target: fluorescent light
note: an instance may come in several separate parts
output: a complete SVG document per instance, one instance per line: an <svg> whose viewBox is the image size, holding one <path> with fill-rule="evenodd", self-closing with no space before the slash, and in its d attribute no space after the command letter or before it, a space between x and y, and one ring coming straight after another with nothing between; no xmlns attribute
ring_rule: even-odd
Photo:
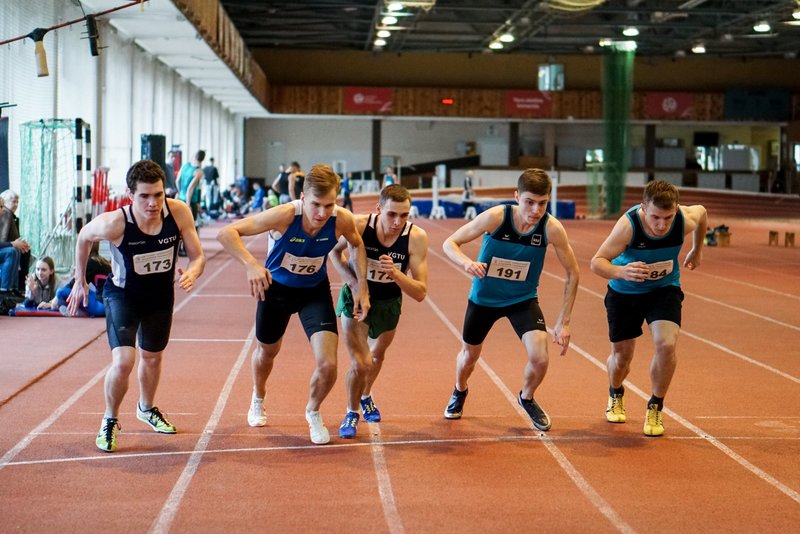
<svg viewBox="0 0 800 534"><path fill-rule="evenodd" d="M503 48L503 44L501 42L497 41L493 41L493 42L489 44L489 48L493 50L498 50Z"/></svg>
<svg viewBox="0 0 800 534"><path fill-rule="evenodd" d="M388 12L389 11L401 11L403 8L403 4L400 2L392 2L387 5Z"/></svg>
<svg viewBox="0 0 800 534"><path fill-rule="evenodd" d="M622 34L625 36L630 37L635 37L639 35L639 30L635 27L630 26L632 27L627 27L622 30Z"/></svg>
<svg viewBox="0 0 800 534"><path fill-rule="evenodd" d="M753 27L754 32L763 33L769 32L772 29L767 21L759 21Z"/></svg>
<svg viewBox="0 0 800 534"><path fill-rule="evenodd" d="M379 39L381 38L374 40L374 45L377 47L382 47L386 45L388 43L383 39Z"/></svg>
<svg viewBox="0 0 800 534"><path fill-rule="evenodd" d="M501 42L508 43L512 42L516 39L515 38L512 34L508 33L507 33L500 35L499 39Z"/></svg>
<svg viewBox="0 0 800 534"><path fill-rule="evenodd" d="M383 25L392 25L396 24L398 21L397 17L391 16L384 16L381 21Z"/></svg>
<svg viewBox="0 0 800 534"><path fill-rule="evenodd" d="M698 54L702 54L706 53L706 49L704 43L697 43L691 49L693 53Z"/></svg>
<svg viewBox="0 0 800 534"><path fill-rule="evenodd" d="M376 35L380 38L387 38L391 36L391 32L387 30L379 30Z"/></svg>

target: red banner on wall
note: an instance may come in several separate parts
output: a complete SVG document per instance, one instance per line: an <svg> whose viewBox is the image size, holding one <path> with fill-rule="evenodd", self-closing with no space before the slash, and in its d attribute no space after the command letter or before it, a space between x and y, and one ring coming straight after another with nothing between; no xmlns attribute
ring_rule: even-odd
<svg viewBox="0 0 800 534"><path fill-rule="evenodd" d="M505 105L506 113L513 116L540 117L550 117L552 110L552 101L549 93L538 91L505 91Z"/></svg>
<svg viewBox="0 0 800 534"><path fill-rule="evenodd" d="M688 93L678 93L652 92L646 94L645 107L645 117L652 119L691 119L694 113L694 99L692 94Z"/></svg>
<svg viewBox="0 0 800 534"><path fill-rule="evenodd" d="M345 112L352 113L391 113L392 109L392 104L393 92L391 88L369 87L345 87L343 95L343 108Z"/></svg>

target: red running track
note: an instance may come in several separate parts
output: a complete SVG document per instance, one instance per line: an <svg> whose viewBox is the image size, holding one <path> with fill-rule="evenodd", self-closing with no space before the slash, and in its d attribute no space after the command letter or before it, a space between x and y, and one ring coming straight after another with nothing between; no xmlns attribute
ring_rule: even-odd
<svg viewBox="0 0 800 534"><path fill-rule="evenodd" d="M651 349L649 335L642 336L627 385L628 424L614 425L605 422L607 337L603 302L605 281L590 273L587 263L612 226L606 221L564 221L583 272L572 324L572 345L566 357L551 352L550 370L536 397L554 419L551 432L536 432L516 404L524 362L523 350L509 325L499 322L486 341L484 357L472 378L463 420L447 421L441 416L452 389L469 279L445 259L440 244L463 220L415 220L430 233L429 297L421 304L406 298L399 331L374 391L385 420L379 424L360 424L358 438L312 446L303 416L312 366L311 352L298 321L293 318L268 386L268 427L251 429L245 422L252 387L249 366L254 309L241 268L213 240L217 225L200 231L209 259L204 277L191 296L179 295L157 402L179 429L177 436L156 435L135 419L136 380L123 403L118 453L104 455L93 446L103 409L102 378L110 358L101 320L0 317L0 335L13 341L0 360L0 531L240 532L445 532L532 531L577 532L794 531L800 519L800 270L800 249L767 246L768 229L796 229L798 224L725 220L734 233L730 247L707 248L701 268L684 274L684 326L678 349L679 366L666 402L666 436L651 439L642 435ZM541 305L549 321L558 313L564 275L551 252L542 277ZM339 380L321 410L334 437L345 408L344 375L350 359L340 342ZM251 238L249 246L263 257L265 240Z"/></svg>

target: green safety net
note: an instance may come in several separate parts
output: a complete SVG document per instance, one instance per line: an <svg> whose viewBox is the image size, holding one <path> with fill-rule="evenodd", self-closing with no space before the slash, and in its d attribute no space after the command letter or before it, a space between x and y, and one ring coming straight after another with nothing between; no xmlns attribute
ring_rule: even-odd
<svg viewBox="0 0 800 534"><path fill-rule="evenodd" d="M20 126L21 146L21 175L19 216L20 222L20 234L30 243L32 255L37 259L47 256L53 257L57 273L62 276L70 271L74 258L74 249L77 235L72 214L74 210L74 189L77 183L75 144L75 120L44 119L24 123ZM36 265L32 262L31 269Z"/></svg>
<svg viewBox="0 0 800 534"><path fill-rule="evenodd" d="M604 47L603 78L603 114L605 138L603 164L605 188L604 192L606 214L614 216L621 211L624 194L626 177L630 162L629 149L629 132L633 79L633 68L635 51L621 42L617 46L613 45Z"/></svg>

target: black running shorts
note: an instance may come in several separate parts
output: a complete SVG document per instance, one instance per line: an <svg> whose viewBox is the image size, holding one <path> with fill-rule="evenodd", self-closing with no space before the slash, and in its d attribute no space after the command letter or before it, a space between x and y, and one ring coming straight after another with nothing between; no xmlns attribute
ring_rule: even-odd
<svg viewBox="0 0 800 534"><path fill-rule="evenodd" d="M611 342L618 342L639 337L643 334L642 325L646 319L648 325L655 321L663 320L672 322L680 326L682 305L684 295L679 286L667 286L642 294L627 294L618 292L608 287L604 301L606 307L609 330L609 338Z"/></svg>
<svg viewBox="0 0 800 534"><path fill-rule="evenodd" d="M289 320L294 313L298 314L308 339L315 333L321 331L329 331L338 335L337 321L333 305L329 281L326 277L321 283L316 286L308 288L294 288L279 283L273 280L265 295L265 301L258 301L256 315L256 337L260 343L273 344L282 338L288 325Z"/></svg>
<svg viewBox="0 0 800 534"><path fill-rule="evenodd" d="M512 305L500 307L489 307L476 304L469 300L465 315L462 338L465 343L472 345L482 344L495 322L502 317L507 317L520 340L526 332L537 330L546 331L545 321L537 299L529 299Z"/></svg>

